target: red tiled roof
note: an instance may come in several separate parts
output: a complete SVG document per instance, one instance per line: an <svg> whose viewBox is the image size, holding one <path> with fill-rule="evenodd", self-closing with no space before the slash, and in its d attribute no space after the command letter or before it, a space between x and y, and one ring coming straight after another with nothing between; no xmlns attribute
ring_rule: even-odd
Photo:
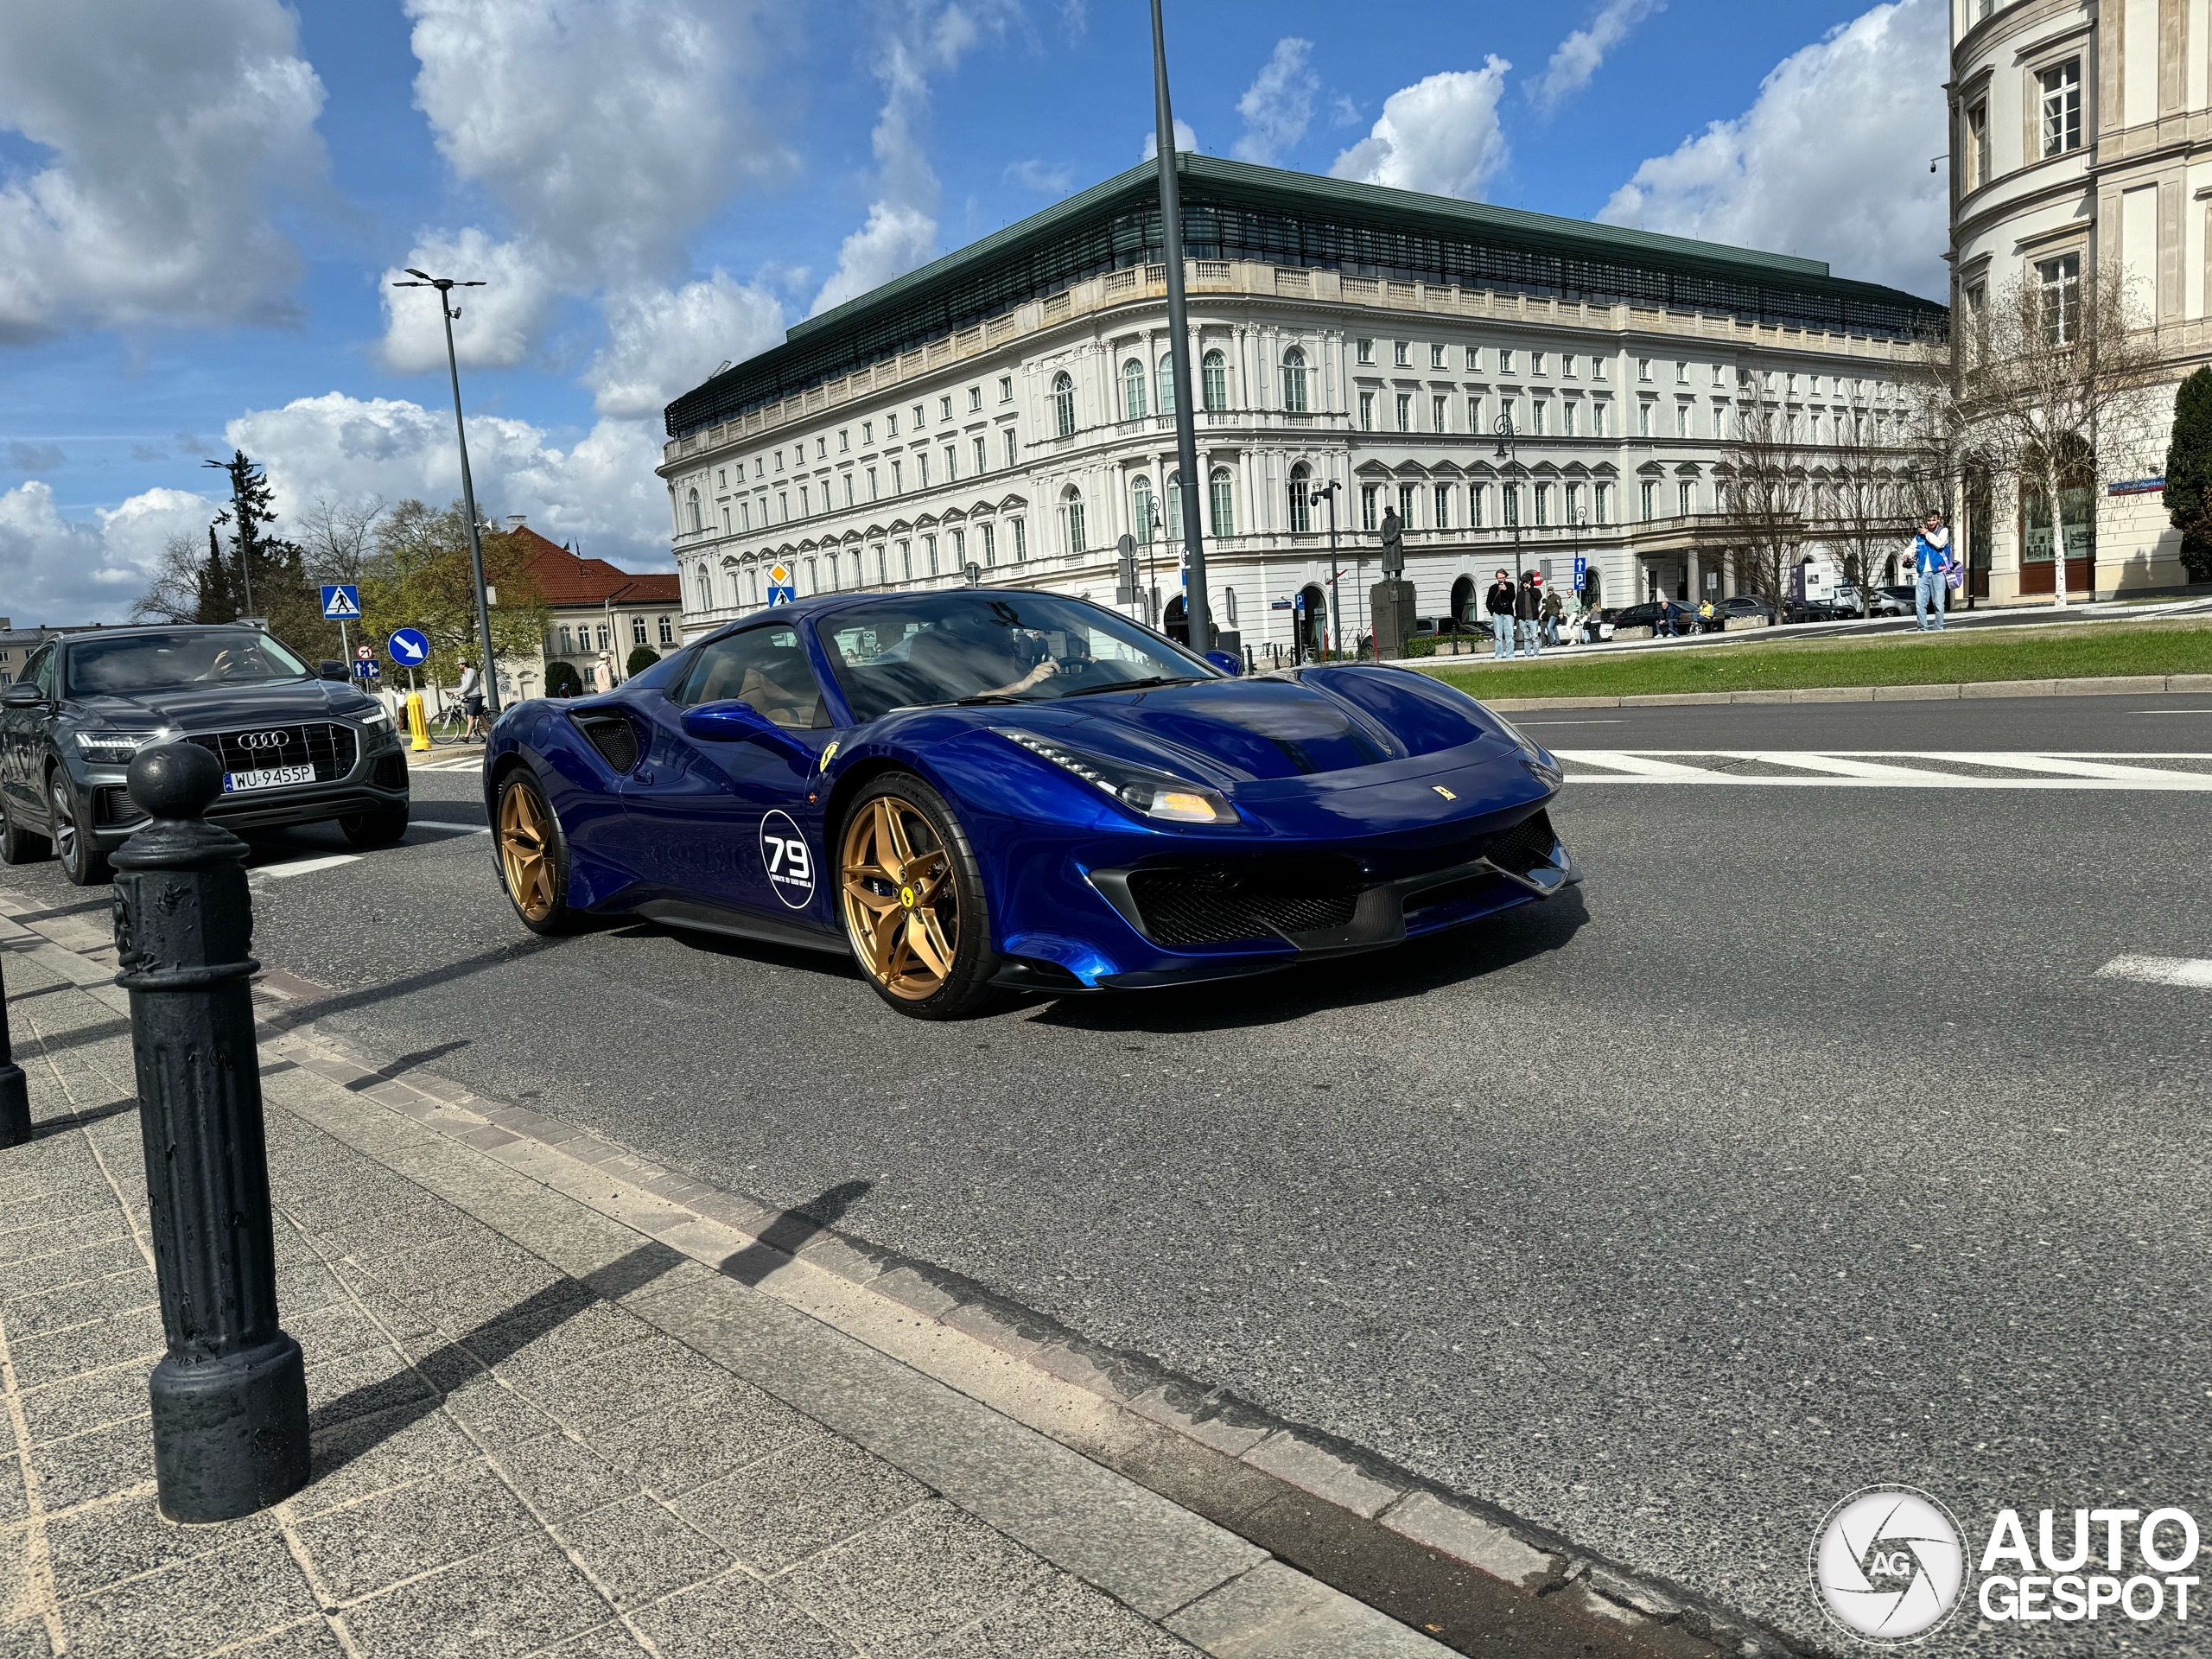
<svg viewBox="0 0 2212 1659"><path fill-rule="evenodd" d="M523 525L510 532L524 547L529 573L537 584L550 607L587 607L680 603L679 576L675 573L636 574L625 571L601 559L580 557Z"/></svg>

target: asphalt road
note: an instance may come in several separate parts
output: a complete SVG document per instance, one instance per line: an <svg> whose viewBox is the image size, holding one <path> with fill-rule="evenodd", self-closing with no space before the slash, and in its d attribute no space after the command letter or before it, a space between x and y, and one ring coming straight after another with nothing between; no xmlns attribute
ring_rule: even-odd
<svg viewBox="0 0 2212 1659"><path fill-rule="evenodd" d="M896 1019L841 962L634 926L542 946L510 917L482 836L416 830L407 846L341 865L279 873L343 847L319 831L270 843L257 887L257 948L265 963L365 996L333 1020L375 1049L586 1123L704 1177L795 1205L853 1179L872 1184L842 1225L984 1281L1104 1341L1148 1353L1815 1641L1833 1642L1806 1588L1806 1548L1829 1505L1860 1485L1904 1481L1945 1499L1978 1554L1995 1512L2176 1504L2212 1521L2212 1320L2206 1139L2212 992L2095 977L2118 955L2212 957L2203 877L2212 798L2204 793L1638 786L1575 782L1554 816L1588 871L1580 890L1458 938L1227 988L1052 1002L949 1028ZM1555 747L2212 752L2212 696L1547 711L1522 723ZM2182 1652L2191 1625L1976 1626L1970 1608L1923 1652ZM416 817L482 823L474 777L418 774ZM82 903L49 866L5 872L7 884Z"/></svg>

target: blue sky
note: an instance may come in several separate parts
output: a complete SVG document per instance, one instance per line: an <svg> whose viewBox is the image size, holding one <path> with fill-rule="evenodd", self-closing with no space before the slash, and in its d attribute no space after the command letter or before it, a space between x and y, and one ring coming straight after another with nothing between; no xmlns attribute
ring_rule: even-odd
<svg viewBox="0 0 2212 1659"><path fill-rule="evenodd" d="M932 0L777 6L745 0L0 0L0 613L23 622L121 617L166 536L204 533L214 478L200 462L238 443L269 464L283 507L457 493L434 301L385 286L397 268L425 259L492 283L463 302L464 382L484 505L638 569L665 563L665 497L653 476L661 401L809 314L1138 162L1151 126L1145 7L1128 0ZM1580 0L1560 7L1169 0L1176 111L1205 151L1825 257L1840 271L1942 296L1943 208L1928 161L1942 145L1943 18L1939 1Z"/></svg>

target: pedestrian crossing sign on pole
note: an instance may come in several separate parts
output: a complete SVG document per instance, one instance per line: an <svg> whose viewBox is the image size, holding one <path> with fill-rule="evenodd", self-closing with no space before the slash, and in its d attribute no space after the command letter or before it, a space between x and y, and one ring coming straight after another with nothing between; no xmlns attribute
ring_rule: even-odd
<svg viewBox="0 0 2212 1659"><path fill-rule="evenodd" d="M322 584L321 588L322 614L326 620L356 620L361 618L357 586L351 584Z"/></svg>
<svg viewBox="0 0 2212 1659"><path fill-rule="evenodd" d="M794 602L797 596L792 571L784 563L779 562L771 566L768 575L767 604L771 607Z"/></svg>

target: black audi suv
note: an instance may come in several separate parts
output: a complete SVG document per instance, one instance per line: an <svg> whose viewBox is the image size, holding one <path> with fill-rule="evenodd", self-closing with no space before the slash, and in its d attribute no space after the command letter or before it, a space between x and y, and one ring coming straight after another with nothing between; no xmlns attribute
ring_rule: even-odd
<svg viewBox="0 0 2212 1659"><path fill-rule="evenodd" d="M207 816L237 830L335 820L355 846L382 844L403 836L410 822L407 758L386 709L346 681L343 664L308 664L269 634L245 625L169 625L99 629L57 638L36 649L15 682L0 690L0 861L16 865L54 853L73 884L105 880L107 855L145 823L125 788L127 765L141 748L168 742L193 742L216 753L223 766L223 793Z"/></svg>

